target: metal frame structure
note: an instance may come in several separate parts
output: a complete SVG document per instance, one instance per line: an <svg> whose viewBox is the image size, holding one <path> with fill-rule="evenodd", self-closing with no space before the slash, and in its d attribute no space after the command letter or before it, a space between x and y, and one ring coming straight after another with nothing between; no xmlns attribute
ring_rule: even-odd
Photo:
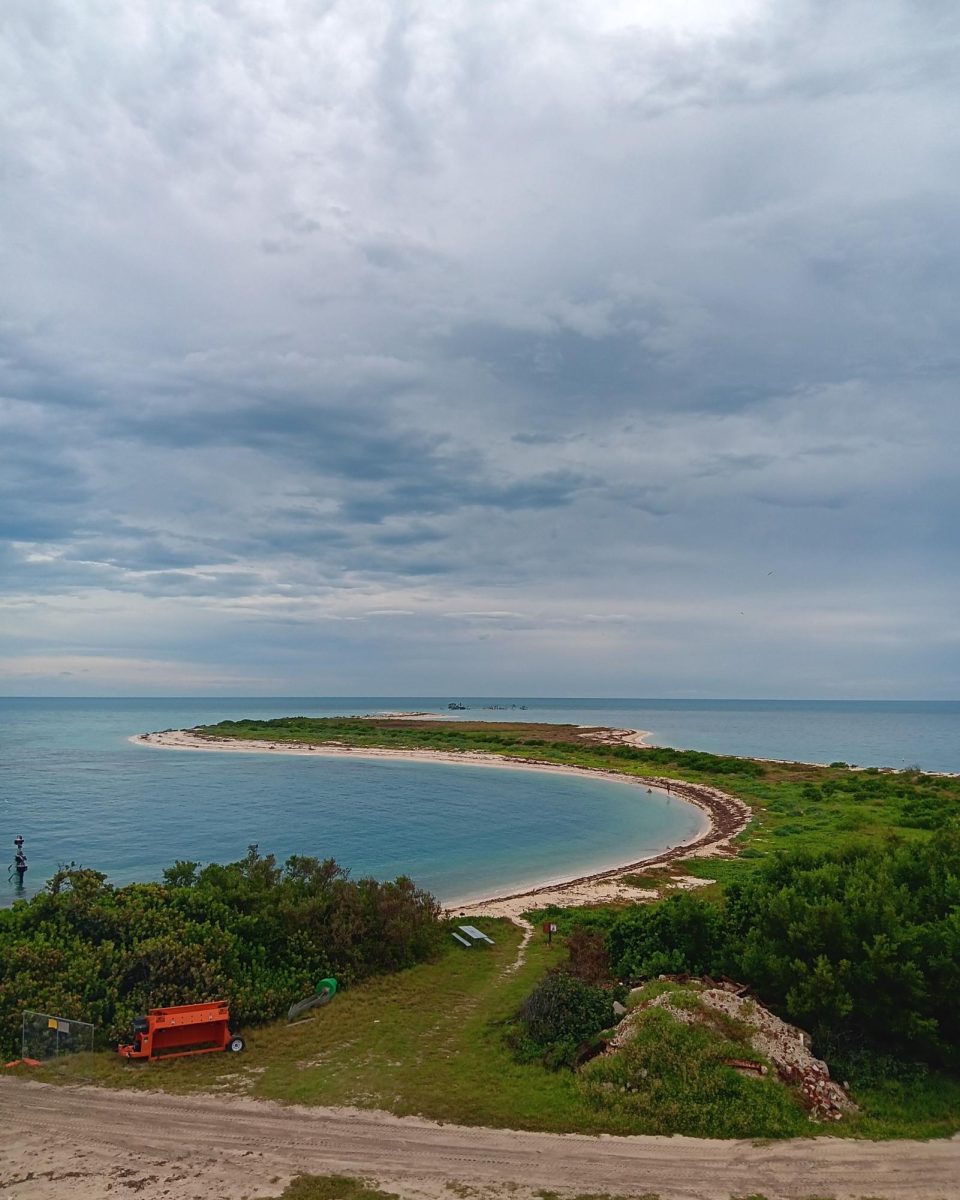
<svg viewBox="0 0 960 1200"><path fill-rule="evenodd" d="M94 1050L94 1024L61 1016L25 1009L22 1017L21 1054L23 1059L43 1060L58 1057L63 1054Z"/></svg>

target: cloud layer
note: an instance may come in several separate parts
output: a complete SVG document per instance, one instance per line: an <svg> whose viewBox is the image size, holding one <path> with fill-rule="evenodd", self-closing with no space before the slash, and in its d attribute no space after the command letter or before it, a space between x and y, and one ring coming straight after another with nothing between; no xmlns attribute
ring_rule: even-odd
<svg viewBox="0 0 960 1200"><path fill-rule="evenodd" d="M72 5L9 0L0 34L2 293L0 339L0 691L11 693L235 692L956 697L960 692L956 554L960 228L956 70L960 21L954 4L745 0L729 5L619 0L434 5L384 0Z"/></svg>

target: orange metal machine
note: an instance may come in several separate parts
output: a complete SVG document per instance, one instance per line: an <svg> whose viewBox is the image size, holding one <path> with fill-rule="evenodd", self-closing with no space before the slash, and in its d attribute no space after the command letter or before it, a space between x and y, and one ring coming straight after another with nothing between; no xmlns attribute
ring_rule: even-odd
<svg viewBox="0 0 960 1200"><path fill-rule="evenodd" d="M133 1022L134 1042L118 1046L118 1053L126 1058L150 1060L226 1050L238 1052L244 1049L244 1038L230 1034L229 1026L229 1007L225 1001L212 1002L150 1009L147 1016L136 1017Z"/></svg>

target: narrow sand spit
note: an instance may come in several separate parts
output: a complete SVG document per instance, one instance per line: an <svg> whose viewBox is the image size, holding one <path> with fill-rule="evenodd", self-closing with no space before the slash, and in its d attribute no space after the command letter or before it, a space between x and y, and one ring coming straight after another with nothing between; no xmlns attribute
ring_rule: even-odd
<svg viewBox="0 0 960 1200"><path fill-rule="evenodd" d="M460 752L366 748L358 749L335 743L319 744L237 740L229 738L201 737L188 730L169 730L131 736L130 742L154 748L234 753L273 753L314 757L350 757L360 759L386 759L480 766L493 769L530 770L563 775L583 775L662 790L699 808L705 815L705 826L696 838L659 854L571 879L557 880L496 897L465 899L449 903L450 912L515 918L524 911L552 904L571 906L606 902L616 899L646 899L656 894L623 878L638 870L707 854L734 853L730 840L742 831L750 820L751 810L742 800L713 788L660 777L640 777L608 771L558 765L534 759L507 758L476 751ZM608 730L596 738L607 743L641 745L646 734L637 730ZM697 886L700 880L690 879L680 886Z"/></svg>

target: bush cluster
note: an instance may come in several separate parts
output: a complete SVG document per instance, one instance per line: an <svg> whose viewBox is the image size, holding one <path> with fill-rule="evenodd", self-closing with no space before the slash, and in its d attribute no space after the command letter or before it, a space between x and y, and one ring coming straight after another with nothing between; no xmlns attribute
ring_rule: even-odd
<svg viewBox="0 0 960 1200"><path fill-rule="evenodd" d="M960 1064L960 864L960 826L955 823L927 841L908 845L856 846L821 855L778 856L745 879L731 883L718 904L680 895L656 906L633 908L616 920L607 940L612 963L619 978L649 976L664 972L726 973L751 984L766 1004L810 1030L826 1045L891 1050L947 1066Z"/></svg>
<svg viewBox="0 0 960 1200"><path fill-rule="evenodd" d="M591 1039L618 1020L613 1011L613 1001L624 999L625 989L611 989L587 983L566 972L558 971L547 975L524 1000L517 1014L507 1039L519 1061L541 1060L547 1067L556 1068L571 1065L581 1044Z"/></svg>
<svg viewBox="0 0 960 1200"><path fill-rule="evenodd" d="M179 862L164 873L164 882L112 887L100 871L70 867L59 871L39 896L0 912L0 1051L9 1057L18 1051L22 1010L33 1009L93 1022L101 1041L115 1041L129 1032L133 1016L152 1007L226 998L236 1023L258 1022L277 1017L327 975L346 985L371 975L407 967L437 953L442 935L437 901L403 876L392 882L353 880L335 861L293 856L282 866L252 845L244 860L226 865Z"/></svg>

